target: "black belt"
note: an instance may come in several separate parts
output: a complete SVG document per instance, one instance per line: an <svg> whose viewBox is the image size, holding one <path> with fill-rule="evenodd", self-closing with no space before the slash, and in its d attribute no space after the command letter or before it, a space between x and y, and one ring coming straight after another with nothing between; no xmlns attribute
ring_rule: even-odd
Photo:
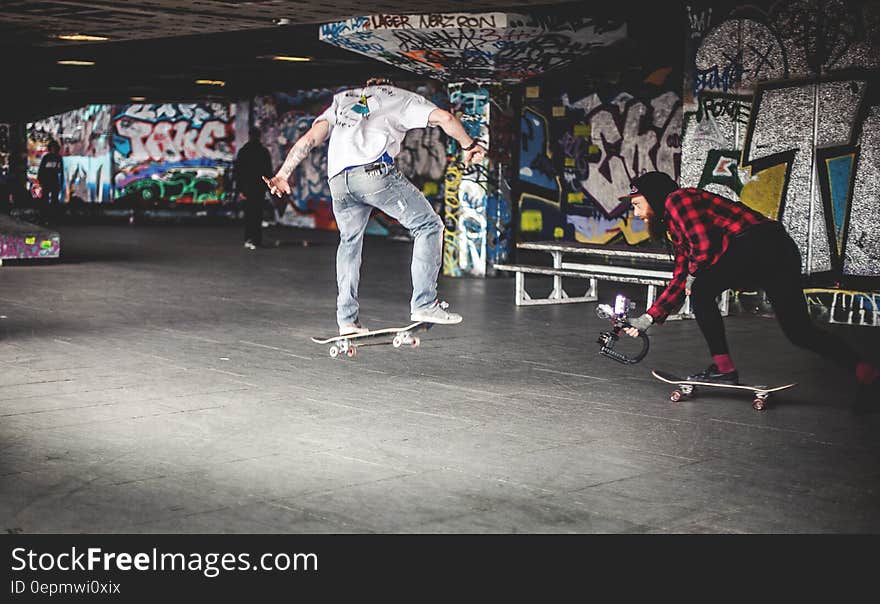
<svg viewBox="0 0 880 604"><path fill-rule="evenodd" d="M382 168L384 166L390 166L394 164L382 161L378 161L373 163L362 166L365 172L368 173L375 171Z"/></svg>

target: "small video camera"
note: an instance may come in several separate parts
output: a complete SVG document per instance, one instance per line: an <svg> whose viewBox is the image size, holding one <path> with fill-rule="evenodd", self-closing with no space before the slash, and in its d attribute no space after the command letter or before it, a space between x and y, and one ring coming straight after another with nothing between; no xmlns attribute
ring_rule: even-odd
<svg viewBox="0 0 880 604"><path fill-rule="evenodd" d="M635 304L619 293L615 299L614 307L607 304L599 304L596 311L599 318L611 320L612 326L611 331L601 332L597 341L600 346L599 353L623 364L634 364L639 362L647 355L649 348L649 339L646 333L638 332L642 343L641 351L634 355L628 354L614 348L620 339L620 332L625 328L630 326L627 318L629 311L635 309Z"/></svg>

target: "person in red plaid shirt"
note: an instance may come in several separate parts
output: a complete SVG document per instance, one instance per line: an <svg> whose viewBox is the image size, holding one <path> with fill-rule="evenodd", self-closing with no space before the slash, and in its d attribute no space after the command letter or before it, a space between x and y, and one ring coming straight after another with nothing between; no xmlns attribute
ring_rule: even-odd
<svg viewBox="0 0 880 604"><path fill-rule="evenodd" d="M865 361L839 336L820 329L811 322L801 284L801 256L797 246L779 222L768 218L745 205L701 189L680 187L664 172L648 172L632 180L632 193L621 198L631 200L635 216L646 221L652 239L665 240L668 234L674 250L675 262L672 280L646 313L630 321L632 327L624 330L635 338L655 323L661 323L682 305L685 295L689 292L696 321L707 342L713 362L706 370L690 375L687 379L735 384L740 380L729 352L723 323L716 299L726 289L764 289L786 337L795 344L831 358L846 368L854 370L859 383L868 384L878 381L880 371Z"/></svg>

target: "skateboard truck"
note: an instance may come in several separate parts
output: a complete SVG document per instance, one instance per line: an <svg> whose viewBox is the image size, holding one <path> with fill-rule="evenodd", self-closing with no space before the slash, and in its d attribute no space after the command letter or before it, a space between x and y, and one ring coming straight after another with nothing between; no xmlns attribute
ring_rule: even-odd
<svg viewBox="0 0 880 604"><path fill-rule="evenodd" d="M607 304L599 304L596 311L599 318L611 320L612 326L611 331L601 332L597 341L600 346L599 353L623 364L634 364L639 362L647 355L649 348L649 337L643 332L638 332L642 342L642 348L640 352L633 356L614 349L620 338L620 332L627 327L631 327L627 318L628 311L635 308L635 304L628 300L625 296L618 294L613 308Z"/></svg>

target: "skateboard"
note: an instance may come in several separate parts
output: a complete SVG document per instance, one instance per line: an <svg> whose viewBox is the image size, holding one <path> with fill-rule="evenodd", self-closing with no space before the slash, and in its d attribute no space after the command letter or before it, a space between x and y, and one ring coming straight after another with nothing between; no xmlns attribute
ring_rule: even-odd
<svg viewBox="0 0 880 604"><path fill-rule="evenodd" d="M370 331L360 334L341 335L327 338L311 337L312 342L324 345L329 344L329 355L333 358L343 355L352 358L356 356L359 345L392 344L396 349L406 344L416 349L420 344L420 338L415 333L430 329L435 323L423 322L415 322L403 327L394 327ZM370 340L386 340L378 342L369 343Z"/></svg>
<svg viewBox="0 0 880 604"><path fill-rule="evenodd" d="M690 381L667 372L652 370L653 376L662 381L677 386L670 394L670 401L677 402L691 398L695 395L694 390L695 386L733 390L742 390L753 393L754 398L752 407L759 411L764 409L770 394L793 387L796 383L777 386L732 384L725 384L696 381Z"/></svg>

